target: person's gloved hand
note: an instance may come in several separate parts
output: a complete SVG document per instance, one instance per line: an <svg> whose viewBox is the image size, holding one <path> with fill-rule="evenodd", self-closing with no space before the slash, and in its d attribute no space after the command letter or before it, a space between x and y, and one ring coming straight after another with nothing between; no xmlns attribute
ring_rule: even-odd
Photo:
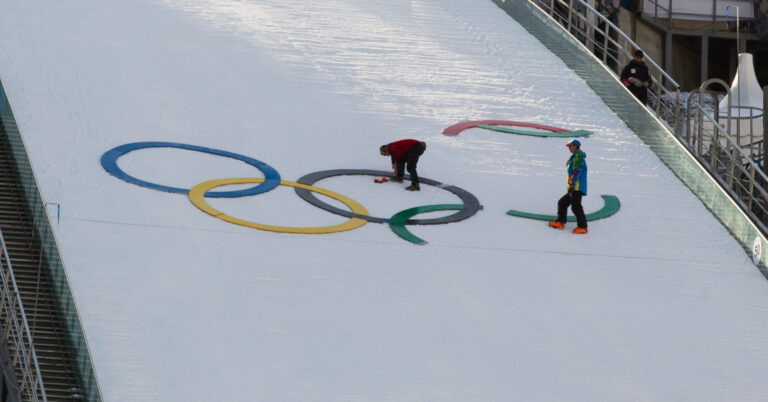
<svg viewBox="0 0 768 402"><path fill-rule="evenodd" d="M635 77L631 77L627 79L634 85L634 86L639 87L643 86L644 84L641 80Z"/></svg>

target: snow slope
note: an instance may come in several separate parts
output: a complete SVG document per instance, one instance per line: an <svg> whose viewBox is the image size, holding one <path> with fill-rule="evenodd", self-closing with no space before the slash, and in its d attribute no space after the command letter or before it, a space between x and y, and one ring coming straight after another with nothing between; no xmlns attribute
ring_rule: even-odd
<svg viewBox="0 0 768 402"><path fill-rule="evenodd" d="M768 391L761 374L768 369L768 348L761 337L768 329L768 286L739 245L693 195L572 71L488 0L421 0L290 2L274 0L44 0L33 2L14 0L0 5L0 68L45 199L62 205L61 223L54 226L106 401L291 401L368 400L376 401L613 400L762 400ZM387 226L370 223L353 231L324 235L278 234L232 225L200 212L182 195L155 191L123 182L104 172L98 161L106 150L133 141L166 141L205 146L250 156L273 166L285 181L326 169L388 169L389 162L378 154L379 145L411 136L429 144L418 167L422 176L467 189L485 208L469 220L445 225L409 227L430 244L417 247L395 236ZM601 193L619 196L623 209L611 218L591 223L587 237L550 229L542 222L505 216L508 208L550 214L565 189L566 140L526 137L473 129L454 137L442 136L442 129L461 120L506 119L595 131L583 144L590 170L586 212L602 208ZM235 160L178 149L162 148L132 152L119 159L121 169L145 180L187 188L210 179L261 176L258 170ZM306 204L287 186L265 194L237 199L209 199L213 206L239 218L276 225L326 226L346 220ZM374 185L369 177L347 175L316 183L361 202L372 215L386 217L413 206L457 202L458 198L434 186L412 194L397 184Z"/></svg>

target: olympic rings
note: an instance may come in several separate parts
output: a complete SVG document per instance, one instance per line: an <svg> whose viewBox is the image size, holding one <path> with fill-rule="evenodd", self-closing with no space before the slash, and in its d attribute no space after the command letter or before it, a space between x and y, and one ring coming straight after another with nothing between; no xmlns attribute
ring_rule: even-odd
<svg viewBox="0 0 768 402"><path fill-rule="evenodd" d="M419 177L420 183L438 187L457 195L463 202L463 208L457 213L444 217L428 219L416 219L404 221L408 224L420 224L424 225L435 224L442 224L456 222L471 217L481 208L478 199L470 193L458 187L443 184L430 179ZM307 185L313 185L318 181L330 177L342 175L366 175L380 177L382 176L393 177L392 172L372 170L339 169L337 170L328 170L311 173L298 179L296 182ZM322 209L345 217L362 219L376 223L387 223L389 219L357 214L337 208L322 201L315 196L310 191L296 186L295 191L301 198Z"/></svg>
<svg viewBox="0 0 768 402"><path fill-rule="evenodd" d="M280 185L280 176L276 170L264 162L242 155L221 150L198 146L179 143L163 142L137 142L121 145L108 151L102 155L101 162L104 169L115 177L130 183L157 190L175 193L188 194L189 190L152 183L130 176L117 166L117 159L127 153L136 150L155 147L161 147L176 148L195 151L227 157L242 161L259 169L265 176L264 182L257 186L243 190L224 192L211 192L205 195L211 197L239 197L260 194L268 191Z"/></svg>
<svg viewBox="0 0 768 402"><path fill-rule="evenodd" d="M112 175L129 183L156 190L186 194L192 204L205 213L230 223L261 230L286 233L315 234L333 233L355 229L369 222L384 223L389 222L392 230L404 239L419 244L427 243L412 234L405 228L404 224L441 224L459 221L474 215L481 207L476 197L465 190L425 178L420 179L422 183L438 187L457 195L464 204L450 204L430 205L408 209L397 214L390 219L369 216L366 208L356 201L332 191L314 186L315 182L324 178L341 175L355 175L392 176L391 172L371 170L331 170L312 173L300 178L298 182L282 180L274 168L256 159L230 152L188 144L165 142L137 142L122 145L105 152L100 159L103 168ZM128 152L151 147L177 148L212 154L240 160L260 170L266 176L262 178L226 178L207 181L199 184L190 189L179 188L148 182L129 175L117 166L117 159ZM269 225L248 221L230 216L214 208L206 201L205 197L239 197L264 193L279 185L293 187L301 198L327 211L349 218L347 222L338 225L318 227L293 227ZM416 220L407 219L419 213L444 210L459 210L455 214L439 218ZM257 183L258 185L244 190L234 191L209 191L215 188L227 185ZM327 204L316 197L313 193L318 193L332 198L350 207L348 211Z"/></svg>
<svg viewBox="0 0 768 402"><path fill-rule="evenodd" d="M204 198L208 190L225 185L253 183L261 183L266 181L262 178L230 178L228 179L218 179L204 182L193 187L189 192L188 197L194 205L203 211L219 219L235 224L261 230L288 233L311 234L321 234L345 231L355 229L365 224L367 220L352 218L343 224L321 227L291 227L266 225L235 218L217 210L209 205ZM347 205L355 214L367 215L367 209L357 202L347 197L329 190L299 183L281 180L280 184L319 193L335 199Z"/></svg>

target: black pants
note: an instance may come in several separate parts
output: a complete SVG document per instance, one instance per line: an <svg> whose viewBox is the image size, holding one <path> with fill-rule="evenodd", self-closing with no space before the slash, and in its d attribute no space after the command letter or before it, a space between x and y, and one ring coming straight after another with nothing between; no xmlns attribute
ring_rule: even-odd
<svg viewBox="0 0 768 402"><path fill-rule="evenodd" d="M567 220L567 208L570 206L577 220L577 226L580 228L587 228L587 222L581 202L583 195L580 191L574 190L569 190L569 192L562 197L558 202L558 214L557 221L565 223Z"/></svg>
<svg viewBox="0 0 768 402"><path fill-rule="evenodd" d="M416 170L419 157L425 152L425 146L423 142L419 142L412 146L403 158L397 161L397 178L402 179L406 170L409 174L413 184L419 184L419 178Z"/></svg>
<svg viewBox="0 0 768 402"><path fill-rule="evenodd" d="M637 87L633 85L631 86L630 87L630 92L634 94L637 99L641 101L644 105L647 104L648 94L648 88L644 87Z"/></svg>

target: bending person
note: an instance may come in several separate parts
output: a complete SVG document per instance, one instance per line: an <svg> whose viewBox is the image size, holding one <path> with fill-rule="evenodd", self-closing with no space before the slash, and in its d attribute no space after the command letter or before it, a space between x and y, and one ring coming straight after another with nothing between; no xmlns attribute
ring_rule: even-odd
<svg viewBox="0 0 768 402"><path fill-rule="evenodd" d="M420 191L418 175L416 169L419 158L426 149L426 143L411 139L404 139L380 146L380 153L384 156L391 156L392 166L395 176L391 181L402 182L405 170L409 173L411 180L411 185L405 190L414 191Z"/></svg>

